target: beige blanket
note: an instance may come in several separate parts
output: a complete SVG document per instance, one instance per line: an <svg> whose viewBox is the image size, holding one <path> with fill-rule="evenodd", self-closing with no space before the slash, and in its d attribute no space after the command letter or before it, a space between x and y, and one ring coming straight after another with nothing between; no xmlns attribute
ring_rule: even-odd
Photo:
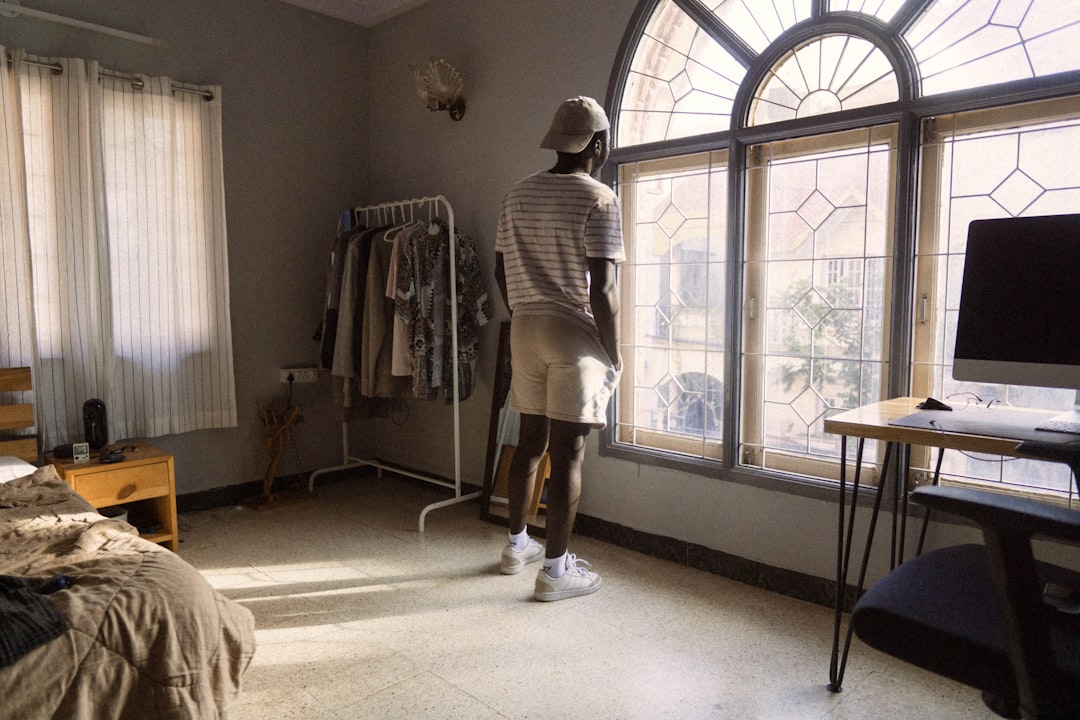
<svg viewBox="0 0 1080 720"><path fill-rule="evenodd" d="M254 621L250 611L216 592L195 569L167 549L142 539L130 525L100 516L47 467L27 478L0 485L0 574L19 576L35 583L62 573L72 578L74 585L49 596L73 629L0 671L0 719L61 718L133 718L179 719L228 717L228 710L238 697L242 677L254 654Z"/></svg>

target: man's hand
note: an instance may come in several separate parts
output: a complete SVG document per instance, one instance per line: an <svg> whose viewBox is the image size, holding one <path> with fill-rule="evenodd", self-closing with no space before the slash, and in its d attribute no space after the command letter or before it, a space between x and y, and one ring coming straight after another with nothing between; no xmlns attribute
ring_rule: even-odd
<svg viewBox="0 0 1080 720"><path fill-rule="evenodd" d="M590 292L590 303L602 345L607 352L615 368L621 370L622 360L619 348L618 322L619 298L617 283L616 265L613 260L602 258L588 258L591 279Z"/></svg>

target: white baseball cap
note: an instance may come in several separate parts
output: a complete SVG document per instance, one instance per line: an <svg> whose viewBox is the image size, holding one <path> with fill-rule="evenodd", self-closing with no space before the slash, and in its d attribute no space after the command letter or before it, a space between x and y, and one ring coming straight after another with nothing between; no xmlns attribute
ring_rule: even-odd
<svg viewBox="0 0 1080 720"><path fill-rule="evenodd" d="M567 153L575 154L584 149L596 132L609 129L610 124L602 106L593 97L577 96L561 103L554 116L550 129L541 142L540 147Z"/></svg>

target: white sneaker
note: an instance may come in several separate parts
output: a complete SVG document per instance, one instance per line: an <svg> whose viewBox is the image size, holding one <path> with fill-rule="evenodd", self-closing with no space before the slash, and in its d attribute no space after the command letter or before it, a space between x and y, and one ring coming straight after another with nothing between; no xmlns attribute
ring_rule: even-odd
<svg viewBox="0 0 1080 720"><path fill-rule="evenodd" d="M521 572L526 565L541 560L544 556L544 548L539 542L530 537L524 550L518 551L509 543L503 549L500 561L500 571L504 574L516 574Z"/></svg>
<svg viewBox="0 0 1080 720"><path fill-rule="evenodd" d="M588 561L580 560L574 554L568 554L566 562L566 572L561 578L554 579L547 575L543 568L539 570L535 584L534 597L537 601L555 601L593 593L601 587L601 579L599 575L587 569L589 565Z"/></svg>

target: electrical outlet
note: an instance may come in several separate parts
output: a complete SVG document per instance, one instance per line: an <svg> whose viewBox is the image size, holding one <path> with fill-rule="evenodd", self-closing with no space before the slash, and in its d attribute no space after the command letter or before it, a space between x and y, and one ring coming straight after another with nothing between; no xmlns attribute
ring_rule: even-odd
<svg viewBox="0 0 1080 720"><path fill-rule="evenodd" d="M283 368L279 370L279 381L283 383L312 383L317 381L318 377L318 369L314 367L300 367L296 368Z"/></svg>

